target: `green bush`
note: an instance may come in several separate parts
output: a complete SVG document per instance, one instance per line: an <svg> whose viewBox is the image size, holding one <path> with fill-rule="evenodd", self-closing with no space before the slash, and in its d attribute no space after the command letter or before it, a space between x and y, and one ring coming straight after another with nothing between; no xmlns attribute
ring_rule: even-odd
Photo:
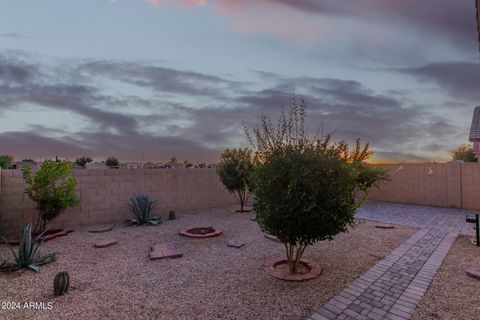
<svg viewBox="0 0 480 320"><path fill-rule="evenodd" d="M113 157L108 157L105 162L106 166L107 166L111 168L118 168L119 166L119 160L117 158Z"/></svg>
<svg viewBox="0 0 480 320"><path fill-rule="evenodd" d="M248 200L248 188L253 170L252 153L247 147L243 149L227 149L222 154L216 169L218 175L221 181L228 191L232 193L240 203L240 211L244 211L244 206Z"/></svg>
<svg viewBox="0 0 480 320"><path fill-rule="evenodd" d="M277 237L285 246L290 273L296 273L299 263L306 248L318 241L333 239L336 235L347 230L353 223L356 209L363 201L356 198L360 190L366 194L369 188L386 178L384 171L380 171L361 163L371 156L368 145L362 146L359 140L352 150L345 141L333 143L330 135L319 137L309 137L305 130L306 106L303 100L301 104L294 103L288 113L283 112L277 125L273 125L271 120L264 116L260 127L255 129L253 138L246 130L255 152L255 167L251 185L251 191L254 197L254 208L258 222L264 231Z"/></svg>
<svg viewBox="0 0 480 320"><path fill-rule="evenodd" d="M68 161L59 161L47 160L43 162L38 171L32 173L31 168L26 165L22 168L23 177L27 185L25 192L37 205L39 213L34 225L34 232L37 233L44 231L48 223L57 217L67 209L77 206L80 202L75 193L76 179L71 176L72 170L72 163Z"/></svg>

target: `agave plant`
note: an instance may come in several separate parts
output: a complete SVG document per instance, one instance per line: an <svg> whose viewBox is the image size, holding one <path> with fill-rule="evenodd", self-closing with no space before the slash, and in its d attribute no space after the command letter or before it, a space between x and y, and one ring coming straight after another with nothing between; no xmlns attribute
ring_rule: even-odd
<svg viewBox="0 0 480 320"><path fill-rule="evenodd" d="M32 227L30 223L22 227L19 246L16 253L15 250L3 236L4 242L8 245L13 255L13 261L6 260L0 264L0 271L9 272L28 268L38 273L41 265L55 261L56 257L55 253L40 254L40 248L43 241L43 237L46 231L34 238L32 236Z"/></svg>
<svg viewBox="0 0 480 320"><path fill-rule="evenodd" d="M138 225L145 224L157 225L162 223L161 218L151 217L151 212L156 205L157 201L153 201L150 197L144 194L138 194L130 199L128 206L129 210L135 215L135 218L127 220L127 223L131 225L136 224Z"/></svg>

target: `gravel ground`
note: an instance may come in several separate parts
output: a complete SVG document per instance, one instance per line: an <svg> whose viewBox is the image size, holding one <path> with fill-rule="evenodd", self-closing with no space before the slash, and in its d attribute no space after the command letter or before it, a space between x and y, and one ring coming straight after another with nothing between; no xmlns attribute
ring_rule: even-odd
<svg viewBox="0 0 480 320"><path fill-rule="evenodd" d="M420 320L440 319L445 320L449 319L456 320L480 319L480 281L467 277L465 273L466 269L475 266L480 267L480 248L475 246L470 243L470 236L460 236L455 242L434 279L429 289L414 313L413 319Z"/></svg>
<svg viewBox="0 0 480 320"><path fill-rule="evenodd" d="M348 284L367 270L417 230L407 227L398 227L392 230L376 229L374 222L362 222L348 233L340 235L333 241L320 243L306 249L305 257L321 263L324 272L319 278L303 283L286 282L272 278L263 271L262 264L265 259L285 254L283 245L264 238L257 224L249 219L250 214L231 214L228 209L212 209L196 213L179 215L179 219L158 226L126 227L121 226L108 233L94 234L79 230L67 236L45 243L45 247L58 253L58 261L44 266L38 275L30 271L12 274L0 274L0 319L219 319L304 319ZM179 259L152 261L148 259L149 246L158 241L170 241L185 254ZM221 237L207 239L191 239L179 236L177 232L182 228L202 225L219 227L225 232ZM56 273L64 270L69 271L74 289L64 296L54 298L52 291L53 278ZM4 310L6 302L37 302L52 303L51 310ZM95 241L107 237L114 237L119 243L107 248L92 248ZM240 249L226 247L226 241L232 239L243 239L247 244ZM6 257L7 248L0 245L0 256Z"/></svg>

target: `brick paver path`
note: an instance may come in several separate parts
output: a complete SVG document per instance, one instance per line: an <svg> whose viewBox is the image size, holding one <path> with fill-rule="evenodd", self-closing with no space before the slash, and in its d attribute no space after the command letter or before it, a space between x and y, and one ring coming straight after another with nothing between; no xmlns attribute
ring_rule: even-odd
<svg viewBox="0 0 480 320"><path fill-rule="evenodd" d="M387 256L313 314L308 320L347 319L380 319L401 320L410 319L417 305L425 293L458 234L472 234L472 225L464 223L467 210L449 209L382 203L371 203L358 210L357 217L364 219L404 225L422 228Z"/></svg>

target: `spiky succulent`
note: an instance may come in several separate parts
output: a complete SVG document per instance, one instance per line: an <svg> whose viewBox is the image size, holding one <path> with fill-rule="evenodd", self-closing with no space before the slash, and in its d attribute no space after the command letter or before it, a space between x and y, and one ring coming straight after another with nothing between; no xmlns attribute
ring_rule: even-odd
<svg viewBox="0 0 480 320"><path fill-rule="evenodd" d="M174 211L170 211L168 215L168 220L175 220L176 218L175 212Z"/></svg>
<svg viewBox="0 0 480 320"><path fill-rule="evenodd" d="M31 233L32 229L31 225L27 223L22 229L19 246L17 252L3 236L4 242L8 245L13 257L12 261L7 260L0 264L0 271L8 272L12 272L20 269L24 269L28 268L36 272L40 270L41 265L55 261L56 257L56 253L51 253L43 254L40 252L40 248L43 241L43 237L47 231L42 232L41 234L34 238Z"/></svg>
<svg viewBox="0 0 480 320"><path fill-rule="evenodd" d="M158 202L153 200L150 197L144 194L138 194L130 199L128 206L129 210L134 214L135 218L127 220L127 223L131 225L136 224L138 225L145 224L157 225L162 223L161 218L151 216L151 213Z"/></svg>

